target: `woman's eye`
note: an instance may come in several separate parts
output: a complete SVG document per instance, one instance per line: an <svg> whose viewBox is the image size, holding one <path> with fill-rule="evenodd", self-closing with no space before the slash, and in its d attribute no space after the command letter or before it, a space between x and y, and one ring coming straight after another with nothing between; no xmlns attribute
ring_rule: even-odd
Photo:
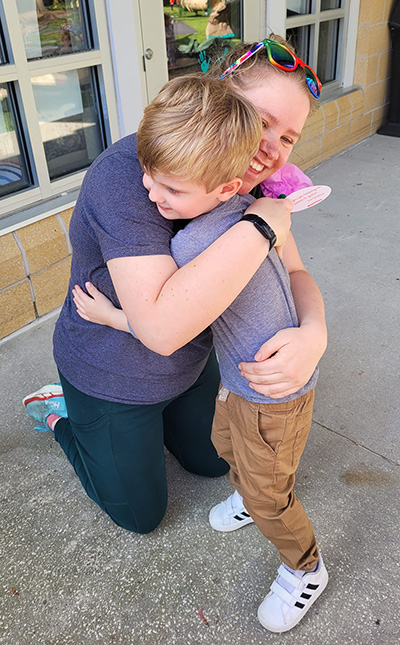
<svg viewBox="0 0 400 645"><path fill-rule="evenodd" d="M266 129L268 126L267 121L266 123L263 119L262 122L262 127Z"/></svg>

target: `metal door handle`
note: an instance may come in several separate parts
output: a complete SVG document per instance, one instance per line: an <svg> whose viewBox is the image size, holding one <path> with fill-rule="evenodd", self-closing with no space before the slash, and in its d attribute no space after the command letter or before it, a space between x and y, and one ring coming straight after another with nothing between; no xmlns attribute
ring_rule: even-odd
<svg viewBox="0 0 400 645"><path fill-rule="evenodd" d="M147 60L151 60L153 58L154 54L153 50L151 48L147 48L144 52L144 55Z"/></svg>

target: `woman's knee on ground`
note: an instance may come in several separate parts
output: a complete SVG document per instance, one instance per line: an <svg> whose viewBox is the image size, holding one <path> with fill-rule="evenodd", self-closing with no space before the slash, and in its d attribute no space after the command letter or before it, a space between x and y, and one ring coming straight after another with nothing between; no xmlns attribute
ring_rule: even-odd
<svg viewBox="0 0 400 645"><path fill-rule="evenodd" d="M124 529L133 533L140 534L146 534L150 533L158 527L164 517L166 509L166 505L162 507L146 509L146 512L137 511L135 514L129 507L127 507L116 509L105 508L104 510L114 523Z"/></svg>

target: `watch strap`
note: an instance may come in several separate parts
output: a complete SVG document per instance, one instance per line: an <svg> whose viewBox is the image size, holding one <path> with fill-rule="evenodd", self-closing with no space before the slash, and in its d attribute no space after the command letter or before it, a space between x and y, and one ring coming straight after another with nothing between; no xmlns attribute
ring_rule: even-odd
<svg viewBox="0 0 400 645"><path fill-rule="evenodd" d="M270 249L272 249L276 243L277 239L276 235L274 231L262 218L255 214L248 213L243 215L240 221L248 221L252 222L257 229L270 243Z"/></svg>

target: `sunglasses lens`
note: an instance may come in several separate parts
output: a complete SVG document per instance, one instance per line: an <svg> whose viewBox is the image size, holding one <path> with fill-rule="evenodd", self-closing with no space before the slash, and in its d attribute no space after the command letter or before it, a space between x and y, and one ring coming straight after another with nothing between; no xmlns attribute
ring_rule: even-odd
<svg viewBox="0 0 400 645"><path fill-rule="evenodd" d="M270 41L269 44L269 52L274 62L283 67L289 69L295 68L296 64L296 60L289 50L288 50L283 46L278 43L274 43Z"/></svg>
<svg viewBox="0 0 400 645"><path fill-rule="evenodd" d="M306 74L306 82L309 89L313 96L317 98L319 97L320 93L319 85L317 80L313 73L309 69L305 68Z"/></svg>

